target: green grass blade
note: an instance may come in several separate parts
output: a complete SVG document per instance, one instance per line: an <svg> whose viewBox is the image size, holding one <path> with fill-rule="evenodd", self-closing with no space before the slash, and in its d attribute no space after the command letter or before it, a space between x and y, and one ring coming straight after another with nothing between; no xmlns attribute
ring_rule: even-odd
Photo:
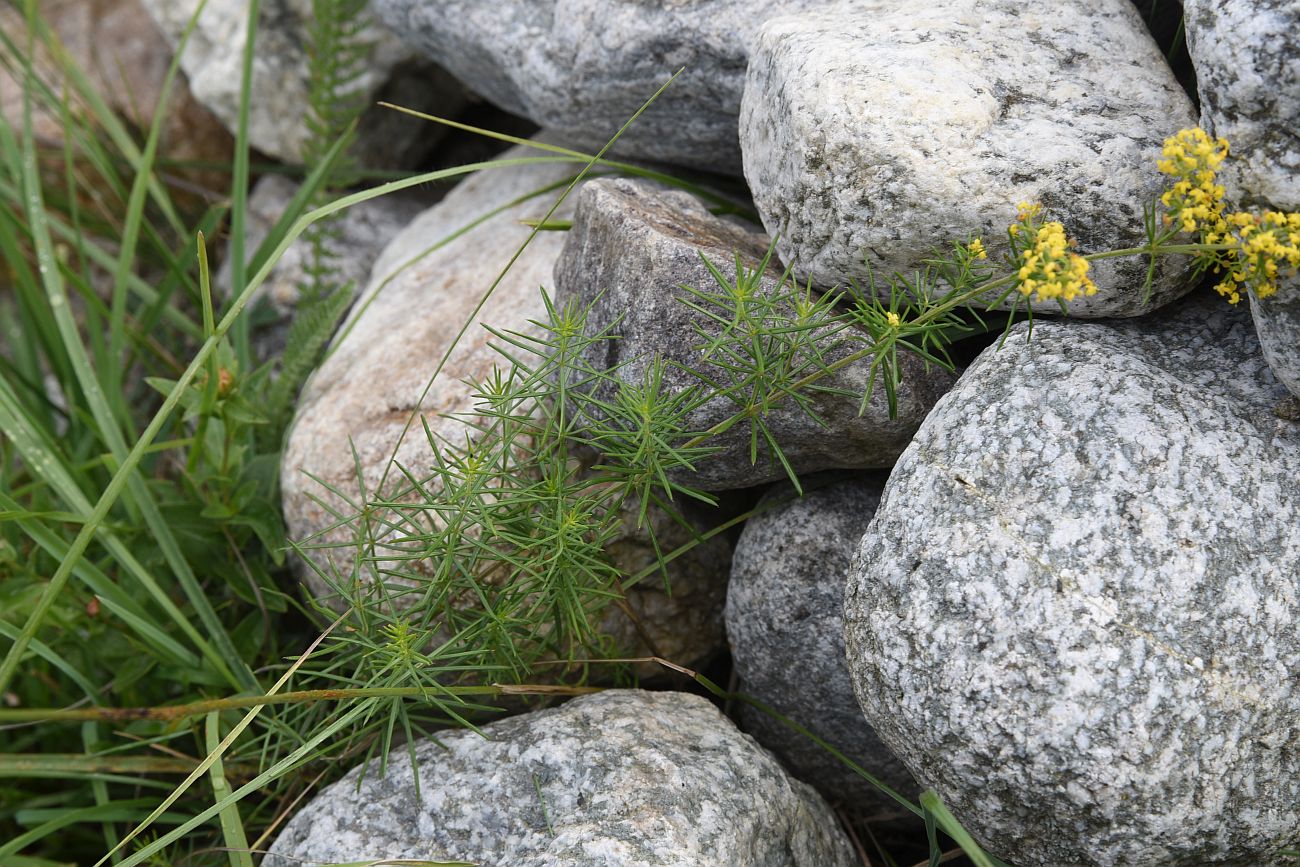
<svg viewBox="0 0 1300 867"><path fill-rule="evenodd" d="M101 735L99 725L94 722L87 722L82 725L82 740L86 754L93 752L93 746L101 741ZM132 817L124 817L120 820L115 816L103 816L100 827L104 839L110 847L115 845L120 839L113 821L128 820ZM90 785L96 805L106 809L111 802L111 797L106 783L101 780L91 780ZM115 864L121 859L114 858Z"/></svg>
<svg viewBox="0 0 1300 867"><path fill-rule="evenodd" d="M504 142L573 158L577 162L589 162L630 175L660 182L689 192L711 203L719 209L719 213L734 213L757 224L761 221L755 212L738 206L735 201L722 196L708 187L688 181L673 175L634 164L602 158L609 149L609 143L596 155L553 144L494 131L381 101L379 105L419 119ZM669 84L679 75L680 71L667 83ZM537 221L542 225L550 225L545 221ZM658 92L650 100L657 98ZM615 138L622 134L621 129ZM644 110L644 105L637 115Z"/></svg>
<svg viewBox="0 0 1300 867"><path fill-rule="evenodd" d="M935 791L929 790L921 794L919 800L922 807L930 813L943 831L955 841L976 867L1006 867L999 862L987 855L943 803Z"/></svg>
<svg viewBox="0 0 1300 867"><path fill-rule="evenodd" d="M112 358L122 359L125 351L125 322L128 294L128 277L133 271L150 182L154 179L154 163L157 155L163 124L169 116L167 105L179 69L181 57L195 27L201 7L190 18L179 40L175 53L164 77L158 101L142 153L134 168L135 176L126 202L123 229L119 241L118 257L113 273L112 303L109 333L109 353ZM122 365L110 365L104 371L106 392L122 394ZM129 424L129 419L120 419L120 423ZM45 234L48 243L48 229L41 229Z"/></svg>
<svg viewBox="0 0 1300 867"><path fill-rule="evenodd" d="M111 272L117 259L96 243L59 218L56 214L47 214L47 224L55 236L68 243L77 245L78 251L84 255L94 264ZM167 320L168 324L184 333L187 337L198 340L203 338L200 327L175 306L163 305L162 314ZM160 301L160 294L152 285L132 273L127 278L128 288L145 303L153 305ZM0 200L21 201L21 193L18 188L0 178ZM15 247L13 252L5 252L5 259L16 264L20 261ZM4 125L0 123L0 137L3 133Z"/></svg>
<svg viewBox="0 0 1300 867"><path fill-rule="evenodd" d="M322 191L343 155L352 133L352 127L347 133L338 139L324 154L319 162L305 177L276 221L268 231L251 258L246 270L256 273L263 267L289 230L308 209L318 194ZM232 281L232 290L238 292L241 285Z"/></svg>
<svg viewBox="0 0 1300 867"><path fill-rule="evenodd" d="M254 867L249 846L237 804L232 802L219 813L224 842L229 856L230 867ZM205 722L205 741L209 754L215 756L209 772L214 798L219 802L228 800L231 790L225 775L220 752L218 748L220 742L219 729L219 714L214 712L207 715Z"/></svg>
<svg viewBox="0 0 1300 867"><path fill-rule="evenodd" d="M238 293L243 289L246 277L245 245L246 241L246 209L248 196L250 147L248 142L255 39L259 21L260 0L249 0L245 41L241 63L241 76L231 196L231 223L230 256L233 292ZM251 363L250 336L247 320L239 320L234 327L233 340L237 358L241 369L248 369Z"/></svg>
<svg viewBox="0 0 1300 867"><path fill-rule="evenodd" d="M114 110L105 100L95 85L78 65L46 23L37 15L28 15L29 37L40 39L78 98L88 109L95 122L102 128L114 147L128 163L133 174L141 160L141 152L132 133ZM161 183L155 177L149 181L150 196L168 222L172 230L181 235L185 234L184 224ZM0 29L0 46L29 63L32 56L31 49L21 51L9 36ZM209 0L200 0L194 17L199 16ZM51 105L57 103L57 98L50 94L45 100Z"/></svg>
<svg viewBox="0 0 1300 867"><path fill-rule="evenodd" d="M42 439L26 421L5 380L0 377L0 429L32 469L42 476L75 513L83 517L82 533L88 525L93 506L68 472L56 450ZM157 629L129 597L123 602L118 600L126 593L96 569L77 558L69 574L74 571L108 604L116 604L118 614L147 629L141 637L174 660L196 665L198 660ZM215 651L171 600L169 596L122 542L109 532L101 530L99 539L126 573L135 579L207 657L219 659ZM62 551L61 563L67 559L70 547L48 529L32 527L28 535L56 556ZM11 650L25 644L40 626L34 611L29 623L35 621L31 634L24 628ZM21 510L19 504L6 496L3 501L5 508ZM48 588L41 601L48 597L51 605L55 596Z"/></svg>
<svg viewBox="0 0 1300 867"><path fill-rule="evenodd" d="M83 822L102 821L123 821L140 814L151 802L147 799L133 799L126 801L110 802L105 804L66 810L29 831L11 840L0 848L0 864L13 864L11 859L24 849L69 826Z"/></svg>
<svg viewBox="0 0 1300 867"><path fill-rule="evenodd" d="M86 693L87 697L94 701L98 691L81 672L56 653L49 646L38 640L33 640L30 646L33 653L44 659L64 674ZM12 639L18 635L18 629L5 621L0 619L0 635Z"/></svg>
<svg viewBox="0 0 1300 867"><path fill-rule="evenodd" d="M369 711L369 702L361 702L303 741L300 745L261 774L190 818L171 831L167 832L122 860L121 867L133 867L145 863L168 845L183 839L195 829L217 817L225 809L282 776L313 756L319 747ZM161 806L129 836L123 840L122 846L163 814L164 810ZM243 730L238 728L219 745L219 751L226 749L236 733ZM100 867L108 860L106 855L92 867ZM211 754L203 763L204 771L213 758ZM170 807L171 798L163 803Z"/></svg>
<svg viewBox="0 0 1300 867"><path fill-rule="evenodd" d="M401 274L420 260L491 219L537 197L567 186L572 179L567 179L529 192L492 209L458 227L408 259L394 267L383 279L377 288L362 299L355 312L342 327L325 354L325 361L334 354L346 341L356 324L389 284Z"/></svg>

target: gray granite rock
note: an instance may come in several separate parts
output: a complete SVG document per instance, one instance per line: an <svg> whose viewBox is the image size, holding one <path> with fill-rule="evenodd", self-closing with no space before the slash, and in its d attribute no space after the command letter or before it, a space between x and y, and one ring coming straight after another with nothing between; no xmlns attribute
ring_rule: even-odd
<svg viewBox="0 0 1300 867"><path fill-rule="evenodd" d="M847 670L842 632L844 584L850 560L879 503L883 478L864 475L814 488L798 499L788 484L776 486L758 504L764 511L747 522L735 549L726 605L727 632L740 690L809 729L905 796L915 798L917 790L910 774L873 732L857 702ZM742 706L742 727L781 759L786 768L855 815L871 817L876 823L913 815L815 743L751 706ZM809 488L818 480L804 479Z"/></svg>
<svg viewBox="0 0 1300 867"><path fill-rule="evenodd" d="M503 210L446 244L445 239L485 214L573 175L572 164L540 163L482 171L459 184L438 204L416 217L381 253L330 354L303 389L280 469L284 514L291 538L316 544L352 542L355 530L337 517L355 515L361 495L397 498L408 483L399 469L388 470L390 459L422 476L435 460L420 418L438 442L460 443L472 433L464 418L476 407L477 385L506 363L486 328L536 335L546 313L539 287L551 285L553 265L565 240L560 232L543 232L525 249L452 352L433 386L424 394L427 381L479 301L530 231L523 221L541 219L560 193L556 190ZM690 665L722 646L721 612L731 546L721 535L672 562L670 594L661 581L648 580L628 590L628 599L659 654ZM608 550L625 575L635 573L655 559L649 539L630 522ZM646 653L634 624L616 607L608 607L604 630L631 651ZM336 607L347 604L317 574L309 570L303 577L317 600ZM339 568L347 575L350 552L315 548L310 554L323 569ZM662 543L671 549L687 542L687 532L661 516L655 518ZM502 158L535 157L537 152L521 147L506 152ZM379 534L381 543L410 530L396 525ZM414 560L403 567L423 575L428 564ZM571 216L570 198L556 214L561 219ZM385 582L397 588L412 583L394 576ZM320 481L340 491L343 498L326 489ZM414 412L415 424L401 436Z"/></svg>
<svg viewBox="0 0 1300 867"><path fill-rule="evenodd" d="M309 54L313 0L262 0L255 43L249 122L249 144L268 155L289 162L299 162L309 134L306 118L310 85ZM181 64L195 97L233 131L237 126L249 0L208 0L182 55ZM366 67L353 86L371 101L391 96L404 106L445 116L456 113L466 104L463 90L445 73L426 61L419 61L390 31L373 24L359 38L370 47ZM422 156L437 139L441 128L376 107L367 112L359 128L354 151L365 164L385 168L406 167ZM144 6L174 46L199 6L200 0L141 0ZM423 82L418 92L403 83L403 77Z"/></svg>
<svg viewBox="0 0 1300 867"><path fill-rule="evenodd" d="M489 867L854 867L858 861L829 808L811 788L788 777L778 764L704 699L686 694L617 690L575 699L556 709L535 712L483 726L483 736L467 731L442 732L415 745L417 768L414 773L407 750L394 749L385 773L374 762L328 787L288 822L265 862L266 867L300 867L306 864L357 862L388 858L466 860Z"/></svg>
<svg viewBox="0 0 1300 867"><path fill-rule="evenodd" d="M1248 205L1300 211L1300 44L1294 36L1300 29L1300 5L1293 0L1183 0L1188 51L1195 67L1204 128L1214 135L1229 139L1232 156L1223 166L1219 177L1233 199Z"/></svg>
<svg viewBox="0 0 1300 867"><path fill-rule="evenodd" d="M1229 139L1232 153L1218 175L1235 207L1289 211L1300 210L1300 43L1292 36L1300 30L1300 4L1290 0L1185 0L1185 22L1188 50L1195 66L1202 107L1202 124L1211 134ZM1270 299L1249 298L1264 353L1277 375L1293 393L1300 395L1300 281L1289 279Z"/></svg>
<svg viewBox="0 0 1300 867"><path fill-rule="evenodd" d="M1249 303L1264 356L1278 379L1296 396L1300 398L1300 280L1293 277L1284 281L1275 294L1263 299L1257 298L1254 293L1249 293Z"/></svg>
<svg viewBox="0 0 1300 867"><path fill-rule="evenodd" d="M896 467L850 571L845 600L845 633L850 672L866 718L924 786L933 786L968 829L998 855L1020 865L1099 865L1282 864L1276 850L1300 840L1300 691L1294 674L1300 666L1300 533L1300 424L1273 413L1283 391L1266 366L1245 311L1205 297L1132 324L1036 323L1030 343L1018 325L1002 350L986 349L929 417Z"/></svg>
<svg viewBox="0 0 1300 867"><path fill-rule="evenodd" d="M697 299L682 286L702 291L721 291L700 256L706 256L723 275L734 276L736 255L748 269L758 268L770 244L768 237L746 224L713 216L695 196L628 180L599 180L589 183L580 195L574 225L555 268L557 296L589 308L588 325L593 334L608 331L619 339L592 344L588 360L595 367L614 372L622 381L639 384L656 355L670 363L664 374L664 391L675 393L701 385L701 379L683 368L700 371L719 383L727 380L719 363L704 360L697 323L713 338L722 328L682 302ZM799 472L842 467L889 467L931 407L955 379L950 373L905 355L897 418L891 419L883 388L878 388L864 415L858 416L858 398L825 394L812 394L812 403L824 426L789 401L777 406L765 421L793 467ZM707 443L722 450L696 464L697 471L682 479L707 489L740 488L786 476L765 446L751 462L750 426L742 423ZM733 416L740 407L733 399L719 397L701 406L689 419L692 430L705 430ZM864 358L827 377L827 387L862 393L870 376L870 360ZM828 364L862 347L860 341L839 338L824 356ZM781 272L774 266L763 283L765 293L778 291ZM595 387L595 397L609 401L616 387L608 381Z"/></svg>
<svg viewBox="0 0 1300 867"><path fill-rule="evenodd" d="M1021 200L1042 202L1047 219L1060 219L1085 253L1143 243L1143 207L1163 186L1155 167L1164 137L1195 123L1192 108L1129 0L1066 0L1050 4L1027 4L1018 0L952 0L900 5L880 0L859 0L830 10L768 20L752 51L741 109L740 134L746 176L767 230L780 236L779 252L799 275L824 286L867 277L869 271L910 273L935 252L979 235L993 259L1007 251L1006 230ZM1092 276L1101 291L1071 304L1072 316L1134 316L1181 294L1190 287L1185 260L1162 259L1150 304L1141 299L1146 263L1135 258L1094 262Z"/></svg>
<svg viewBox="0 0 1300 867"><path fill-rule="evenodd" d="M588 148L601 147L672 75L684 66L684 72L619 140L620 153L738 175L740 171L736 121L749 46L763 19L826 5L829 0L643 0L633 3L611 3L600 0L502 0L487 6L477 0L375 0L376 12L388 26L487 99L509 111L530 118L545 128L563 129L568 137Z"/></svg>
<svg viewBox="0 0 1300 867"><path fill-rule="evenodd" d="M417 190L384 196L354 205L341 213L325 236L324 247L331 272L329 283L337 288L352 284L354 294L366 285L375 260L391 239L434 201L437 195L426 190ZM283 349L288 330L299 301L301 287L309 282L308 271L313 265L313 253L308 241L300 238L286 250L254 296L254 304L265 300L271 320L254 332L256 354L263 359L276 355ZM256 183L248 199L245 247L249 261L271 228L281 217L299 188L297 183L283 175L266 175ZM231 261L226 256L216 283L226 291L231 289Z"/></svg>

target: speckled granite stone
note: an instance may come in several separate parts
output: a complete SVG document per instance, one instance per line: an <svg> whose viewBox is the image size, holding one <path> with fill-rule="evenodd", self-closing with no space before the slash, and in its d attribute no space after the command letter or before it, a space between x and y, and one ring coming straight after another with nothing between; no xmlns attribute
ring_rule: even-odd
<svg viewBox="0 0 1300 867"><path fill-rule="evenodd" d="M740 132L745 174L768 232L780 235L779 253L800 274L823 286L869 276L864 257L876 271L909 273L951 242L981 236L992 258L1006 250L1006 230L1020 200L1041 201L1048 218L1060 219L1085 253L1143 243L1143 207L1163 186L1155 167L1164 137L1195 123L1192 108L1129 0L1064 0L1048 4L1006 0L939 0L921 5L859 0L825 11L767 21L752 52L741 109ZM1141 299L1146 263L1135 258L1093 263L1099 294L1070 304L1072 316L1135 316L1190 289L1185 260L1163 259L1150 304Z"/></svg>
<svg viewBox="0 0 1300 867"><path fill-rule="evenodd" d="M1291 278L1284 281L1277 293L1264 299L1257 298L1253 293L1249 294L1250 307L1264 355L1278 379L1296 396L1300 398L1300 279Z"/></svg>
<svg viewBox="0 0 1300 867"><path fill-rule="evenodd" d="M907 797L915 798L918 791L909 773L873 732L856 701L845 660L842 605L845 579L850 560L878 505L883 479L876 475L860 475L813 490L797 499L788 483L774 487L759 503L760 510L782 500L789 501L749 519L737 544L727 596L726 623L739 689L814 732ZM877 821L913 815L813 742L750 706L742 706L743 727L795 774L856 815L870 815ZM804 479L807 487L827 477Z"/></svg>
<svg viewBox="0 0 1300 867"><path fill-rule="evenodd" d="M1019 865L1280 865L1277 848L1300 841L1300 580L1300 425L1273 413L1283 390L1266 366L1245 311L1202 296L1176 309L1126 324L1036 323L1031 343L1018 325L1002 350L987 349L930 415L895 469L849 573L844 614L849 667L862 708L878 733L925 786L933 786L969 830L995 853Z"/></svg>
<svg viewBox="0 0 1300 867"><path fill-rule="evenodd" d="M376 765L358 768L317 796L286 825L265 862L266 867L303 867L323 863L357 862L383 858L464 859L486 867L854 867L859 863L830 810L810 787L790 779L775 761L703 699L689 694L620 690L574 699L557 709L534 712L484 726L485 737L466 731L447 732L416 744L420 797L407 751L394 749L384 776Z"/></svg>
<svg viewBox="0 0 1300 867"><path fill-rule="evenodd" d="M589 148L600 148L679 68L685 71L620 138L618 153L739 175L740 159L736 120L750 42L763 20L777 14L794 13L829 4L830 0L645 0L611 3L606 0L500 0L487 4L477 0L374 0L375 9L388 26L494 104L546 127L564 130L569 138Z"/></svg>
<svg viewBox="0 0 1300 867"><path fill-rule="evenodd" d="M479 301L530 231L523 221L543 218L560 192L537 196L490 218L446 244L447 237L497 208L570 177L576 169L571 164L546 163L487 170L469 177L395 236L376 261L369 281L336 340L338 344L303 388L280 468L283 510L291 538L317 544L354 542L355 529L339 523L338 515L355 515L358 509L313 478L333 487L356 503L363 495L399 498L407 483L400 470L384 473L400 437L395 461L422 477L435 460L419 417L438 442L462 442L471 432L464 417L476 407L476 386L506 362L484 324L502 331L536 335L546 314L540 288L552 285L552 269L564 240L563 233L541 232L519 257L451 354L434 385L420 402L428 379ZM721 535L679 557L670 568L671 594L661 581L645 580L627 592L628 600L660 654L683 664L693 664L723 645L722 608L730 555L730 545ZM655 552L644 530L625 519L624 530L606 549L626 576L654 562ZM648 652L630 620L617 606L608 606L601 627L634 656ZM349 605L313 570L303 570L304 583L318 602L337 608ZM351 549L315 549L309 552L327 573L333 568L348 576ZM661 542L670 550L686 542L690 535L660 512L652 516ZM385 580L400 604L403 589L417 582L389 575ZM410 531L400 524L378 534L381 545ZM412 560L400 567L419 575L431 571L426 561ZM537 157L537 152L522 146L506 152L503 158ZM572 215L572 195L555 215L562 220ZM701 529L722 520L693 514ZM418 405L421 413L404 438L401 434Z"/></svg>
<svg viewBox="0 0 1300 867"><path fill-rule="evenodd" d="M1300 211L1300 43L1294 35L1300 31L1300 4L1292 0L1185 0L1185 22L1188 50L1195 66L1202 105L1202 124L1211 134L1228 138L1232 152L1219 173L1229 199L1241 208ZM1300 395L1300 280L1289 279L1277 294L1262 301L1251 296L1251 307L1265 356L1277 375L1295 395Z"/></svg>
<svg viewBox="0 0 1300 867"><path fill-rule="evenodd" d="M261 0L255 44L249 118L249 144L275 158L293 163L302 159L302 148L309 136L306 117L310 87L309 49L312 23L312 0ZM233 131L237 126L249 0L208 0L182 55L181 64L195 97ZM366 67L353 86L366 94L368 106L381 97L408 107L448 116L465 106L465 93L447 74L426 61L419 61L390 31L373 25L358 37L370 47ZM354 152L365 164L385 168L407 167L441 137L441 129L385 109L371 109L359 126ZM142 0L143 5L173 45L177 44L201 0ZM421 81L419 90L404 84L403 78Z"/></svg>
<svg viewBox="0 0 1300 867"><path fill-rule="evenodd" d="M663 377L666 392L675 393L701 385L701 380L681 367L702 371L718 383L727 381L721 365L704 361L695 324L701 324L712 339L722 328L682 302L696 299L682 287L719 291L700 255L705 255L725 277L734 275L736 254L752 270L762 261L771 239L745 224L715 217L694 196L628 180L598 180L588 183L580 195L573 226L555 268L558 296L590 309L588 323L593 333L608 331L620 339L593 344L586 360L598 368L613 371L623 381L639 384L656 354L670 364ZM951 373L903 354L897 417L891 420L883 387L877 389L865 413L859 416L859 398L812 393L811 404L824 426L789 401L774 408L765 421L791 464L800 473L829 468L891 466L935 401L956 379ZM681 480L708 489L740 488L787 476L765 447L752 462L750 426L740 424L708 443L722 451L697 462L696 471ZM871 359L862 359L827 377L825 386L861 394L870 378ZM690 428L703 431L734 416L737 403L721 396L705 404L690 416ZM843 339L824 353L828 364L862 347L861 342ZM777 291L781 271L775 265L763 285L768 294ZM596 398L611 400L615 387L607 382L596 388Z"/></svg>
<svg viewBox="0 0 1300 867"><path fill-rule="evenodd" d="M1229 139L1233 156L1223 166L1220 177L1231 197L1246 205L1260 205L1283 210L1300 210L1300 40L1300 4L1292 0L1183 0L1188 51L1195 67L1202 108L1202 123L1211 134Z"/></svg>

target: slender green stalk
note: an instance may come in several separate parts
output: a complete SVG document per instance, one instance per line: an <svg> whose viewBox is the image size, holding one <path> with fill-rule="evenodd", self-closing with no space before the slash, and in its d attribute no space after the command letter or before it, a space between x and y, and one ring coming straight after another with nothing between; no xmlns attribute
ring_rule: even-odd
<svg viewBox="0 0 1300 867"><path fill-rule="evenodd" d="M231 867L254 867L238 804L232 801L219 813L222 832ZM205 743L209 753L218 753L218 757L208 769L214 796L217 800L227 799L231 790L222 761L217 750L220 740L220 713L213 711L205 717Z"/></svg>
<svg viewBox="0 0 1300 867"><path fill-rule="evenodd" d="M198 760L152 756L129 756L45 753L27 754L0 753L0 778L47 778L57 775L103 774L158 775L188 774L196 767ZM239 776L250 776L257 768L247 765L229 765L226 769Z"/></svg>
<svg viewBox="0 0 1300 867"><path fill-rule="evenodd" d="M951 813L934 790L923 792L919 799L927 813L933 816L939 825L961 848L976 867L1007 867L1004 864L986 853Z"/></svg>
<svg viewBox="0 0 1300 867"><path fill-rule="evenodd" d="M241 62L241 76L231 194L230 258L233 292L240 293L246 281L246 262L245 253L246 231L245 227L249 184L249 164L251 153L249 142L249 125L256 39L260 14L260 0L249 0L244 44ZM238 319L233 322L235 351L240 366L246 368L251 364L250 335L246 320Z"/></svg>
<svg viewBox="0 0 1300 867"><path fill-rule="evenodd" d="M320 689L206 700L182 705L141 708L90 707L66 709L54 708L0 708L0 724L32 722L72 722L89 720L120 723L141 720L173 722L216 712L277 705L317 702L339 702L370 698L407 698L428 699L428 687L367 687L360 688ZM573 696L600 692L602 688L565 686L546 684L492 684L475 686L448 686L443 688L449 696Z"/></svg>
<svg viewBox="0 0 1300 867"><path fill-rule="evenodd" d="M451 119L445 118L386 102L380 100L379 105L406 115L499 141L574 158L579 161L590 161L598 165L632 176L645 178L688 191L722 209L723 213L734 213L745 217L756 224L760 222L758 215L753 211L737 206L736 202L721 195L707 186L686 181L674 175L649 169L644 166L602 158L612 143L608 144L597 154L591 154L535 139L524 138L475 126ZM545 218L535 222L535 227L550 227L550 221ZM624 126L624 130L644 110L644 106ZM673 82L671 78L660 90L661 91ZM615 139L623 133L621 129Z"/></svg>

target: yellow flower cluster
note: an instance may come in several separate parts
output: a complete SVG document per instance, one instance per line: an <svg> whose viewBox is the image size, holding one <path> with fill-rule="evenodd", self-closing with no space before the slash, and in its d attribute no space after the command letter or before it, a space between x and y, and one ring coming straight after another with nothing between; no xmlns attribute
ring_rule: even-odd
<svg viewBox="0 0 1300 867"><path fill-rule="evenodd" d="M1191 232L1199 230L1207 234L1223 236L1227 231L1224 215L1224 187L1215 183L1217 170L1228 155L1228 142L1221 138L1213 140L1200 128L1184 129L1166 141L1162 153L1164 158L1157 163L1157 170L1178 180L1162 195L1161 202L1168 212L1165 218L1166 224L1178 223L1182 231Z"/></svg>
<svg viewBox="0 0 1300 867"><path fill-rule="evenodd" d="M1098 289L1087 275L1091 264L1084 258L1071 250L1072 243L1066 236L1064 228L1060 222L1052 221L1040 225L1037 221L1041 205L1022 202L1019 206L1018 220L1008 228L1013 238L1020 238L1023 234L1028 243L1019 253L1020 268L1017 274L1017 287L1023 296L1035 295L1037 301L1054 300L1069 302L1082 295L1094 295Z"/></svg>
<svg viewBox="0 0 1300 867"><path fill-rule="evenodd" d="M1260 218L1246 212L1228 215L1228 220L1236 230L1232 261L1228 269L1228 276L1214 288L1234 305L1240 301L1240 289L1244 286L1253 291L1258 298L1265 298L1277 292L1279 277L1294 276L1300 271L1300 212L1288 213L1267 210Z"/></svg>
<svg viewBox="0 0 1300 867"><path fill-rule="evenodd" d="M1227 274L1214 288L1234 305L1240 301L1242 288L1252 290L1258 298L1264 298L1276 293L1280 277L1296 275L1300 268L1300 213L1266 212L1259 216L1244 212L1228 212L1224 201L1225 189L1215 182L1217 171L1229 154L1228 142L1221 138L1212 140L1201 128L1184 129L1166 141L1157 169L1176 180L1160 199L1167 211L1163 222L1187 232L1199 232L1202 244L1225 246L1220 250L1208 250L1199 255L1212 264L1214 272Z"/></svg>
<svg viewBox="0 0 1300 867"><path fill-rule="evenodd" d="M976 238L967 245L968 252L976 259L983 260L987 259L987 252L982 243L982 239Z"/></svg>

